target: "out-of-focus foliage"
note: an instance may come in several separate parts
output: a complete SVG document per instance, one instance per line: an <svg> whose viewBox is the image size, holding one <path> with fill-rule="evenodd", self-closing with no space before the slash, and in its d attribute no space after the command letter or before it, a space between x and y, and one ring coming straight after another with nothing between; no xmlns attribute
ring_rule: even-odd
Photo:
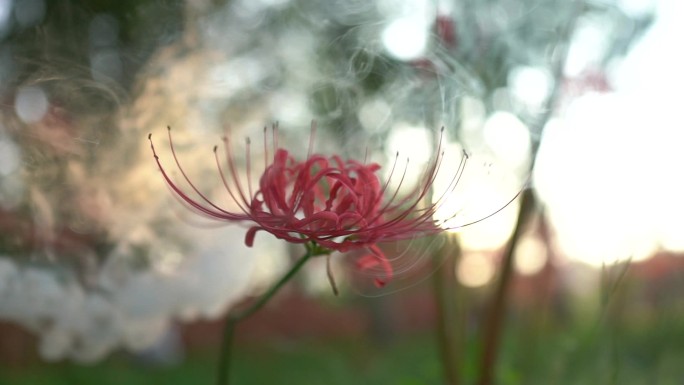
<svg viewBox="0 0 684 385"><path fill-rule="evenodd" d="M273 121L282 122L282 144L303 151L310 120L318 120L317 151L368 156L391 165L398 143L404 143L413 162L441 126L445 126L450 147L458 137L470 152L494 154L495 167L474 170L512 169L512 191L519 191L540 138L541 130L564 93L565 83L584 80L587 73L598 73L599 80L606 81L605 69L626 53L651 22L651 13L629 14L610 1L526 0L484 1L271 1L242 0L224 1L28 1L0 2L10 8L0 27L0 94L4 101L0 115L0 316L25 325L43 338L43 353L50 358L100 359L116 347L155 342L137 338L136 330L151 338L162 333L171 318L215 317L254 286L252 271L258 254L281 258L284 252L267 244L263 250L245 250L237 234L202 235L186 226L187 218L166 191L152 161L145 138L150 131L160 138L168 124L174 127L179 151L208 192L219 189L210 148L228 123L236 135L246 135ZM573 52L585 29L602 43L583 56ZM481 191L474 194L489 214L514 195L507 191L491 201ZM413 52L393 50L393 39L415 48ZM492 171L487 181L505 179Z"/></svg>

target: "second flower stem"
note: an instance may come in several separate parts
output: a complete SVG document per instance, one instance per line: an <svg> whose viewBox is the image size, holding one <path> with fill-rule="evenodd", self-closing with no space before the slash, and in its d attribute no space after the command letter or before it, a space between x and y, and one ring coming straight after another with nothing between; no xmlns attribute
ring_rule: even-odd
<svg viewBox="0 0 684 385"><path fill-rule="evenodd" d="M445 385L461 385L461 371L463 356L463 320L465 316L460 299L461 293L455 275L455 267L460 255L460 248L458 242L455 238L445 238L445 244L439 249L434 257L433 262L437 268L433 276L433 292L436 305L436 330L437 342L442 363Z"/></svg>
<svg viewBox="0 0 684 385"><path fill-rule="evenodd" d="M493 385L496 381L496 365L501 342L502 328L507 309L509 292L513 276L515 251L529 218L534 212L536 204L535 197L532 191L527 188L523 193L517 221L512 235L505 249L502 264L501 271L488 312L483 331L482 340L483 347L477 385Z"/></svg>

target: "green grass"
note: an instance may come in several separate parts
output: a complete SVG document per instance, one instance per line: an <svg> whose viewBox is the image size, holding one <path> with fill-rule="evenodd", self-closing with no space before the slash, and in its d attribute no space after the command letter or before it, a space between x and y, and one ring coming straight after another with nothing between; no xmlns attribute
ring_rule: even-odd
<svg viewBox="0 0 684 385"><path fill-rule="evenodd" d="M312 341L296 342L279 342L266 346L235 346L232 378L235 384L351 384L439 384L440 368L433 351L431 336L414 338L383 347L375 347L362 341L338 341L326 343ZM126 384L130 385L181 384L214 384L215 357L205 353L191 354L181 365L163 368L142 365L129 358L119 357L91 366L81 366L68 363L52 364L40 364L27 369L3 370L0 374L0 385L24 384L47 385L85 385L94 384L103 385Z"/></svg>
<svg viewBox="0 0 684 385"><path fill-rule="evenodd" d="M541 331L522 323L508 327L499 367L499 385L585 385L590 384L611 385L672 385L684 383L684 323L664 319L644 327L622 322L608 326L593 324ZM441 369L432 334L414 336L404 336L391 344L379 345L364 339L325 341L275 341L269 344L250 345L238 344L235 350L232 380L235 385L269 384L328 385L356 384L361 385L442 385ZM121 355L92 366L81 366L68 363L50 364L42 363L28 368L0 370L0 385L119 385L214 384L215 359L213 354L194 352L181 364L171 367L156 367L142 364L128 357ZM475 383L477 346L470 344L464 364L465 384Z"/></svg>

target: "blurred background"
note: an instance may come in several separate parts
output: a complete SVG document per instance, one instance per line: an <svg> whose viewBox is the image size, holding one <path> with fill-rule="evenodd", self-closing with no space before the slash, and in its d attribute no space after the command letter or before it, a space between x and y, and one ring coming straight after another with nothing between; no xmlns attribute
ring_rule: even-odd
<svg viewBox="0 0 684 385"><path fill-rule="evenodd" d="M236 164L246 179L257 181L263 167L263 127L279 122L279 145L305 157L312 119L317 122L314 151L381 163L381 173L400 194L418 182L426 164L438 154L439 131L445 156L432 189L436 203L449 190L437 216L456 229L434 238L382 245L398 277L382 290L354 267L354 255L333 254L332 263L342 293L334 297L327 278L325 261L314 259L266 308L239 325L233 363L235 383L362 384L455 384L446 367L451 358L462 384L477 382L492 318L501 323L495 384L684 384L684 277L684 188L678 176L684 163L681 105L684 59L678 51L684 4L676 0L381 0L367 1L259 0L0 0L0 384L191 384L213 382L223 316L230 309L264 292L304 250L260 232L252 248L245 247L243 227L201 221L178 203L164 183L149 148L149 132L166 168L175 169L165 131L171 125L177 157L195 184L224 207L235 209L217 173L212 150L227 129L235 143ZM470 158L456 190L448 189L464 150ZM456 347L454 355L445 360L445 346ZM248 162L243 142L252 139ZM392 169L406 170L402 183Z"/></svg>

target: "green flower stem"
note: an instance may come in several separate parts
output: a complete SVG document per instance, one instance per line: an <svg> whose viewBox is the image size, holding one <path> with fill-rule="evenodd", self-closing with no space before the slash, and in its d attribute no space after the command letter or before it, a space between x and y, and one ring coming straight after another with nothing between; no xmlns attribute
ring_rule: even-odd
<svg viewBox="0 0 684 385"><path fill-rule="evenodd" d="M221 347L218 365L217 385L228 385L230 382L230 365L234 333L237 323L243 319L248 317L260 309L277 293L280 288L292 278L311 257L326 253L315 245L307 245L307 251L292 267L286 274L255 302L245 309L228 315L225 322Z"/></svg>
<svg viewBox="0 0 684 385"><path fill-rule="evenodd" d="M229 385L230 369L230 365L232 358L232 348L234 336L234 332L237 320L229 315L226 319L224 326L218 364L217 383L219 385Z"/></svg>

